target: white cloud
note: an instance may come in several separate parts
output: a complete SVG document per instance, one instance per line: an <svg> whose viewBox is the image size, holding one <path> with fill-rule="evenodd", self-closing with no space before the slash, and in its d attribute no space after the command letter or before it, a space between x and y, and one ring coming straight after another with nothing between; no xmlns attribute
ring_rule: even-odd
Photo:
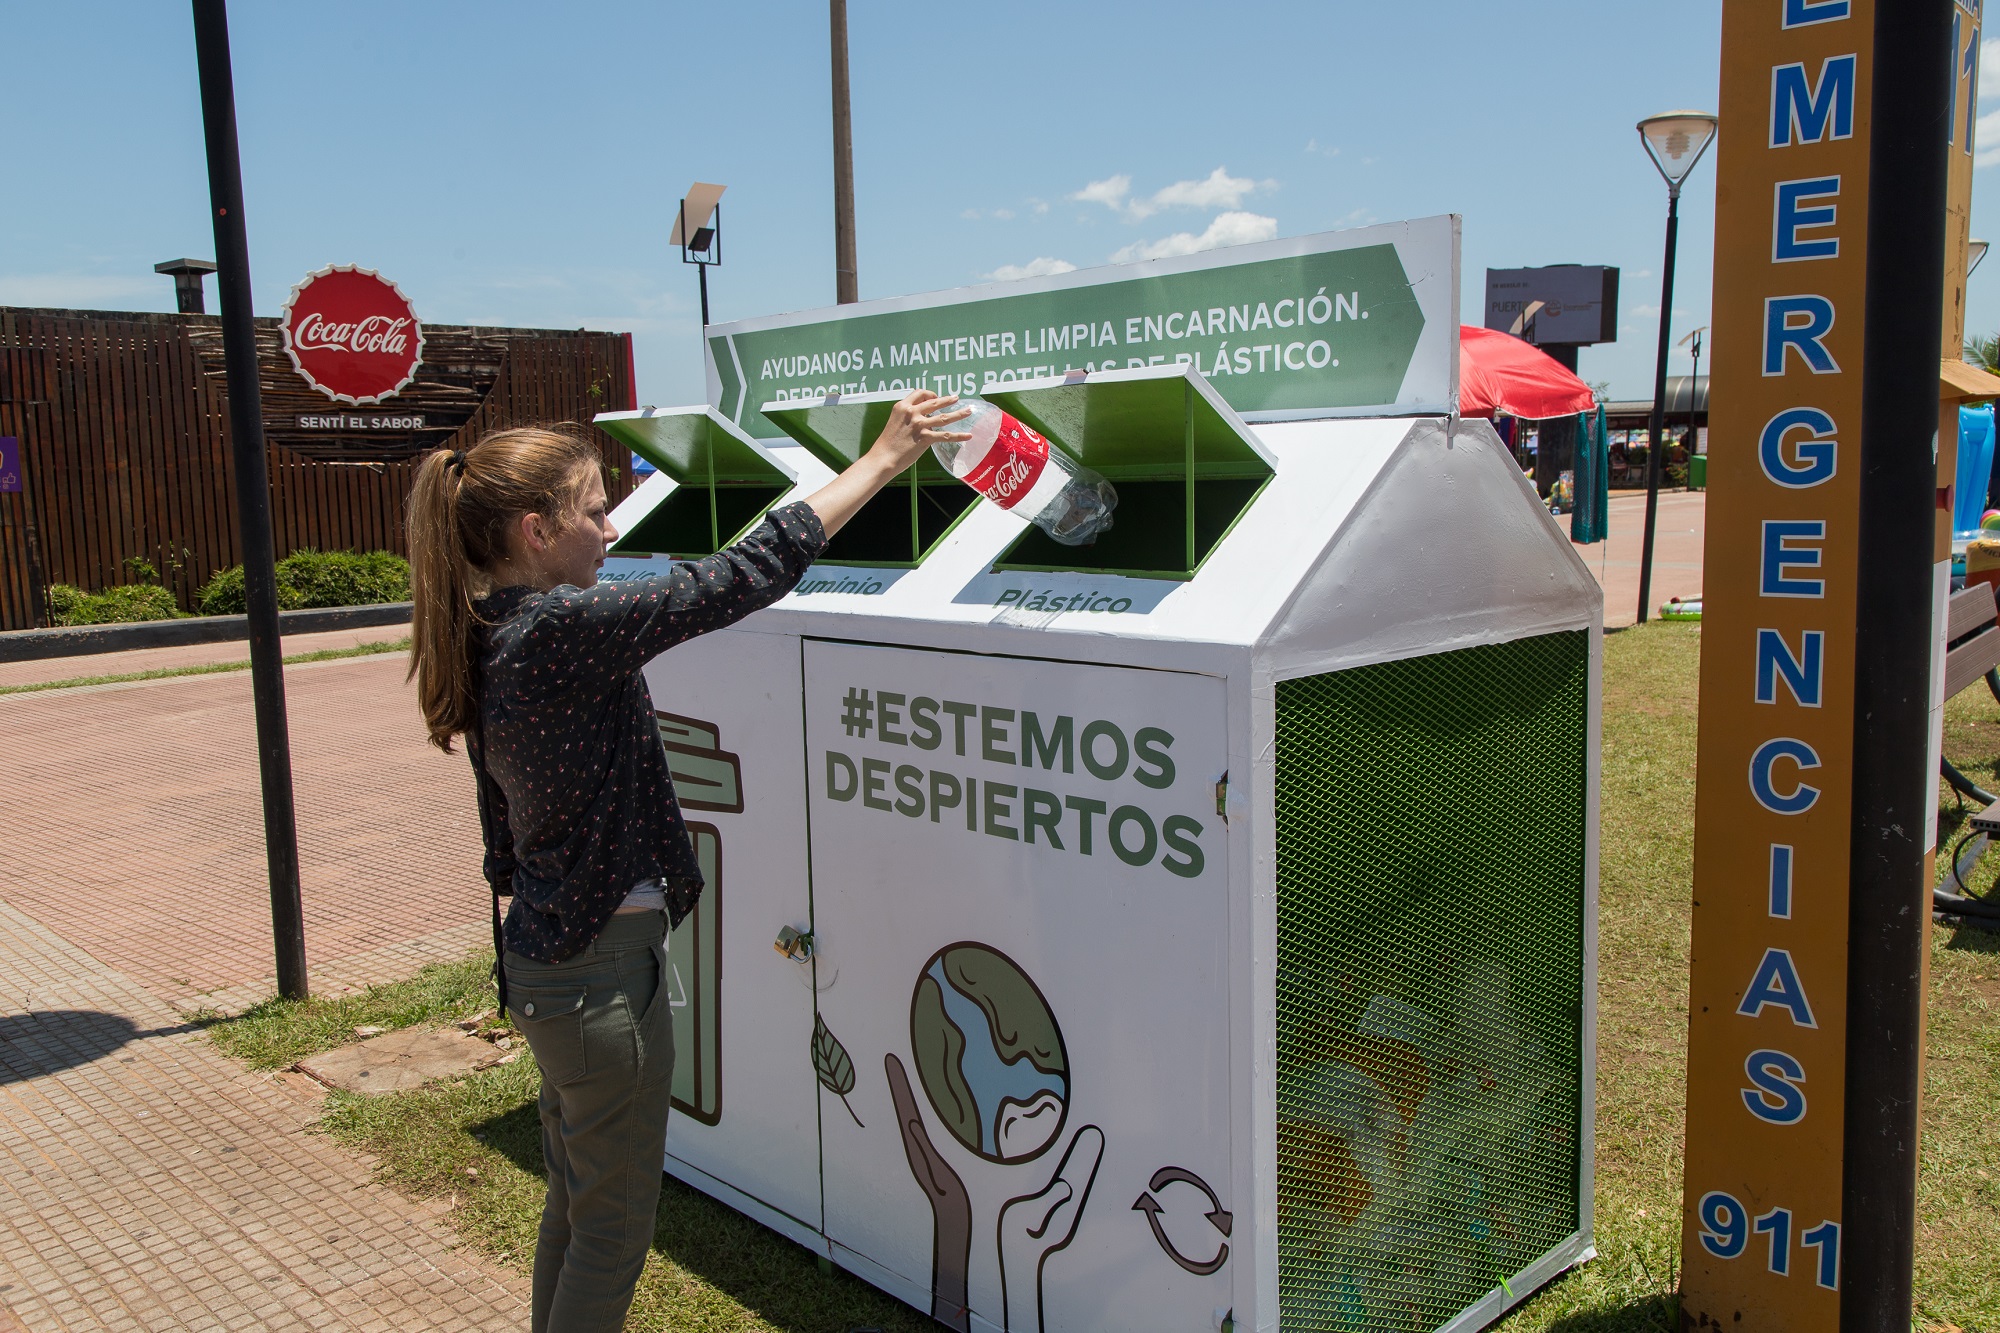
<svg viewBox="0 0 2000 1333"><path fill-rule="evenodd" d="M1076 201L1102 203L1116 211L1122 209L1131 184L1131 176L1121 174L1088 184L1070 197Z"/></svg>
<svg viewBox="0 0 2000 1333"><path fill-rule="evenodd" d="M1340 155L1341 150L1338 146L1328 145L1321 145L1316 138L1311 138L1303 151L1310 155L1322 155L1328 157L1336 157Z"/></svg>
<svg viewBox="0 0 2000 1333"><path fill-rule="evenodd" d="M1091 182L1070 197L1075 201L1102 204L1130 221L1141 221L1167 209L1237 209L1247 197L1261 189L1275 188L1276 182L1232 177L1220 165L1204 179L1177 181L1144 198L1130 197L1131 176L1122 174Z"/></svg>
<svg viewBox="0 0 2000 1333"><path fill-rule="evenodd" d="M1151 212L1167 208L1182 208L1203 210L1219 208L1229 210L1237 209L1245 198L1259 187L1257 183L1247 178L1231 178L1223 167L1218 167L1204 180L1177 182L1158 191L1145 206Z"/></svg>
<svg viewBox="0 0 2000 1333"><path fill-rule="evenodd" d="M1273 239L1277 233L1277 219L1243 211L1228 211L1217 216L1200 236L1190 232L1179 232L1152 242L1136 242L1121 248L1110 256L1111 262L1118 263L1172 257L1229 246Z"/></svg>
<svg viewBox="0 0 2000 1333"><path fill-rule="evenodd" d="M978 220L981 216L980 211L975 208L967 208L961 212L960 217L965 220Z"/></svg>
<svg viewBox="0 0 2000 1333"><path fill-rule="evenodd" d="M1025 264L1017 265L1003 265L982 277L994 281L1013 281L1028 278L1057 275L1075 271L1077 266L1062 259L1044 256L1034 258Z"/></svg>

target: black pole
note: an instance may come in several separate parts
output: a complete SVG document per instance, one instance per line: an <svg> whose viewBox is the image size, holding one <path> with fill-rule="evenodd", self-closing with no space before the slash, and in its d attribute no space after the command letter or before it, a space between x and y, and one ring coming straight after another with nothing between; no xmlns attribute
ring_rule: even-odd
<svg viewBox="0 0 2000 1333"><path fill-rule="evenodd" d="M1953 6L1944 0L1875 7L1865 315L1862 346L1850 880L1840 1265L1840 1326L1844 1333L1902 1333L1910 1327L1923 1025L1923 979L1929 900L1926 878L1927 809L1936 775L1929 749L1930 668L1939 628L1933 622L1939 333L1942 326Z"/></svg>
<svg viewBox="0 0 2000 1333"><path fill-rule="evenodd" d="M836 300L840 305L859 301L855 235L854 198L846 0L829 0L832 77L832 112L834 151L836 255Z"/></svg>
<svg viewBox="0 0 2000 1333"><path fill-rule="evenodd" d="M697 264L699 277L701 320L705 336L705 329L710 324L709 304L706 280L706 263Z"/></svg>
<svg viewBox="0 0 2000 1333"><path fill-rule="evenodd" d="M1647 497L1639 583L1637 624L1647 623L1656 523L1658 489L1661 472L1661 441L1664 428L1665 396L1677 238L1679 184L1670 182L1655 384L1655 398L1650 420L1650 438L1647 468Z"/></svg>
<svg viewBox="0 0 2000 1333"><path fill-rule="evenodd" d="M283 681L273 537L234 102L225 0L192 0L212 206L235 483L244 566L252 676L278 986L285 999L305 999L307 987L294 796Z"/></svg>
<svg viewBox="0 0 2000 1333"><path fill-rule="evenodd" d="M1691 351L1692 368L1689 384L1689 424L1690 432L1687 450L1690 468L1699 443L1699 360L1701 353L1702 331L1698 329L1693 332L1690 345Z"/></svg>

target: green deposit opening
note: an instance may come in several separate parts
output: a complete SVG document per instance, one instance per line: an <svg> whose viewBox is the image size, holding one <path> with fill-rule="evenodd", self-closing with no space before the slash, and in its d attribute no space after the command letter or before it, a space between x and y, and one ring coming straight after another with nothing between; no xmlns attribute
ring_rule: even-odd
<svg viewBox="0 0 2000 1333"><path fill-rule="evenodd" d="M1065 547L1032 525L994 562L997 569L1036 572L1084 571L1176 580L1191 579L1217 545L1243 517L1274 474L1274 462L1236 414L1190 366L1162 367L1082 374L1012 386L989 386L982 395L1040 432L1113 483L1119 498L1112 528L1087 546Z"/></svg>
<svg viewBox="0 0 2000 1333"><path fill-rule="evenodd" d="M974 507L978 494L951 476L927 451L906 473L868 502L830 542L818 563L889 568L913 568L920 564ZM768 403L760 411L837 474L856 461L879 436L902 392L887 392Z"/></svg>
<svg viewBox="0 0 2000 1333"><path fill-rule="evenodd" d="M601 414L594 424L671 478L676 488L621 535L610 550L619 555L664 554L683 559L701 558L729 545L746 535L797 481L791 470L713 409L702 406Z"/></svg>

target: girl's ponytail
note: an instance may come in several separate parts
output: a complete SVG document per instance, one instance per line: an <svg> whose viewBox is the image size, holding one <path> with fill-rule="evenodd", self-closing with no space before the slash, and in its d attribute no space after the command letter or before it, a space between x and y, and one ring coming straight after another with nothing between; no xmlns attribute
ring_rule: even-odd
<svg viewBox="0 0 2000 1333"><path fill-rule="evenodd" d="M433 744L450 754L452 737L474 722L476 708L471 673L471 636L474 620L471 568L460 526L458 492L463 484L465 453L438 449L423 459L408 501L407 525L412 575L412 646L409 676L416 679L419 704Z"/></svg>
<svg viewBox="0 0 2000 1333"><path fill-rule="evenodd" d="M419 705L434 745L450 754L452 737L477 725L478 701L473 669L474 632L479 620L474 600L487 590L489 568L507 556L506 531L521 514L540 513L561 525L573 520L586 478L603 464L597 448L579 430L518 427L490 433L465 450L435 450L422 460L406 508L413 599L411 660L408 678L416 680Z"/></svg>

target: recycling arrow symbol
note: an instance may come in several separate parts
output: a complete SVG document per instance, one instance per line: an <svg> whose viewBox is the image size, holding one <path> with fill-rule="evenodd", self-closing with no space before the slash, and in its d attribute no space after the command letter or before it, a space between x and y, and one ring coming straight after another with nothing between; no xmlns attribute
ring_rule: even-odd
<svg viewBox="0 0 2000 1333"><path fill-rule="evenodd" d="M1133 1206L1134 1210L1145 1212L1157 1242L1165 1253L1186 1271L1198 1275L1213 1274L1227 1261L1230 1247L1225 1239L1214 1258L1206 1261L1195 1261L1181 1254L1174 1246L1160 1223L1159 1214L1163 1206L1152 1194L1175 1182L1190 1184L1203 1192L1211 1203L1211 1209L1204 1215L1223 1237L1231 1236L1234 1216L1222 1207L1214 1190L1198 1175L1179 1167L1163 1167L1151 1177L1148 1191L1141 1194Z"/></svg>

